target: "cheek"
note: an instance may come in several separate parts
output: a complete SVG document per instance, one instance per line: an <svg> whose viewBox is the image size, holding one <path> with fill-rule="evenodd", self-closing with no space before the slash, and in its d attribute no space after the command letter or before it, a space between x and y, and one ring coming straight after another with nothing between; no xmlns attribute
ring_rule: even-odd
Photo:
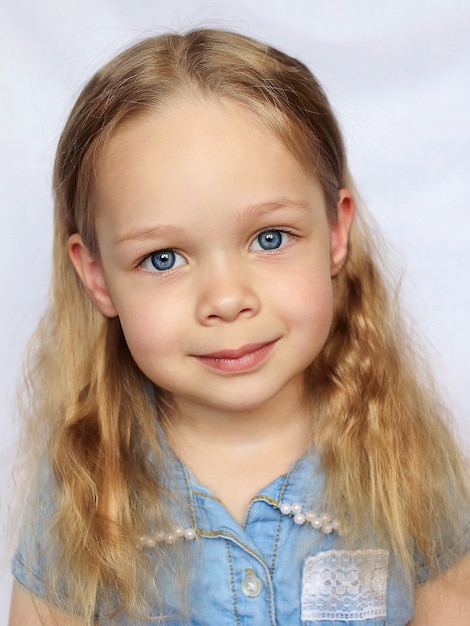
<svg viewBox="0 0 470 626"><path fill-rule="evenodd" d="M123 333L130 351L138 366L145 370L147 365L170 354L175 342L175 335L179 326L176 312L160 307L151 307L142 305L119 311L119 315Z"/></svg>
<svg viewBox="0 0 470 626"><path fill-rule="evenodd" d="M330 292L323 290L319 292L314 290L306 295L302 304L303 313L299 316L298 323L298 339L303 345L298 349L313 350L313 356L316 357L318 353L323 347L326 341L330 331L332 320L333 307Z"/></svg>
<svg viewBox="0 0 470 626"><path fill-rule="evenodd" d="M284 290L279 295L279 305L284 307L289 310L289 314L293 322L302 326L305 324L313 324L322 326L325 324L329 327L331 322L333 306L333 296L331 279L328 271L317 273L305 271L296 273Z"/></svg>

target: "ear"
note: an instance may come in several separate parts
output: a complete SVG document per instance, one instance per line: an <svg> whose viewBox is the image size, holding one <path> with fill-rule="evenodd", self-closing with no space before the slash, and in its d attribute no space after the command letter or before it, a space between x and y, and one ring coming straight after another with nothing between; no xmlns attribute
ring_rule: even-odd
<svg viewBox="0 0 470 626"><path fill-rule="evenodd" d="M118 315L113 303L107 286L101 261L92 254L85 245L80 235L76 233L71 235L68 241L68 253L75 270L82 282L87 293L94 304L103 315L110 318L115 317Z"/></svg>
<svg viewBox="0 0 470 626"><path fill-rule="evenodd" d="M331 266L331 275L335 276L339 273L347 258L348 250L349 233L353 220L355 210L353 197L350 191L345 188L339 189L339 198L337 208L337 218L334 222L330 224L330 244Z"/></svg>

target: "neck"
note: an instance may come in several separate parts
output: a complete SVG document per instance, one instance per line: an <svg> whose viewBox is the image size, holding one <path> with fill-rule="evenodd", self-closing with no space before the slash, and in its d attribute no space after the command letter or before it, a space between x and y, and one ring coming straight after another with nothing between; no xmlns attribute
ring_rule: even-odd
<svg viewBox="0 0 470 626"><path fill-rule="evenodd" d="M171 424L168 429L168 437L177 448L181 447L178 442L191 441L197 443L204 442L205 446L210 445L219 446L254 445L263 443L267 444L279 437L283 437L291 431L301 431L303 444L306 445L306 436L309 431L309 419L303 389L299 388L293 393L291 388L284 394L278 394L274 400L257 407L241 410L225 410L203 405L194 406L183 401L178 401L174 412L170 419Z"/></svg>

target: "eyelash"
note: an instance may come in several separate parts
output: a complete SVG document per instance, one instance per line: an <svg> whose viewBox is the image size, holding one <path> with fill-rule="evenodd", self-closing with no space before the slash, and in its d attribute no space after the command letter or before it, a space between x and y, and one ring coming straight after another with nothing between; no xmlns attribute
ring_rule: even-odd
<svg viewBox="0 0 470 626"><path fill-rule="evenodd" d="M138 267L149 273L163 275L167 274L177 268L188 263L183 255L170 248L165 248L153 252L145 257L138 263ZM257 252L275 253L277 251L284 248L295 236L292 232L284 229L270 228L262 231L254 237L250 245L250 250ZM259 240L264 235L280 235L279 245L273 248L263 248ZM159 256L161 260L167 258L168 261L178 262L170 267L160 269L154 265L152 258ZM260 248L253 250L253 246L257 241ZM146 267L148 262L152 267ZM287 241L284 240L287 236ZM181 259L183 262L177 260Z"/></svg>

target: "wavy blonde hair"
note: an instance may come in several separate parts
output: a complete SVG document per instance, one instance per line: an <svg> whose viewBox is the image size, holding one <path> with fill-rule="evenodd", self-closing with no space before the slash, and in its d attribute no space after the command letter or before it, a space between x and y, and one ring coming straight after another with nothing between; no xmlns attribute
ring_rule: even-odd
<svg viewBox="0 0 470 626"><path fill-rule="evenodd" d="M166 411L164 391L149 392L150 385L131 358L117 319L105 319L91 304L68 259L67 239L78 231L91 251L99 253L94 231L93 196L95 160L117 127L140 113L165 107L181 97L229 98L242 105L282 140L287 148L318 178L324 191L329 219L334 222L339 188L352 187L340 130L322 88L304 64L266 45L237 34L213 30L195 30L182 35L170 34L146 39L115 58L92 78L78 98L59 142L54 174L55 224L53 299L37 331L29 369L31 430L42 435L59 488L59 500L50 538L60 536L60 556L55 573L67 568L70 606L77 608L87 622L92 622L98 595L114 589L126 611L144 614L148 563L135 542L150 517L163 528L169 524L159 465L161 457L155 421ZM326 470L326 496L329 507L348 522L352 538L360 539L366 518L411 573L417 553L431 568L439 565L445 534L459 527L461 506L468 501L465 467L444 419L445 413L414 352L372 242L376 237L359 214L352 229L348 261L334 281L334 315L330 335L322 352L306 374L312 406L312 434Z"/></svg>

